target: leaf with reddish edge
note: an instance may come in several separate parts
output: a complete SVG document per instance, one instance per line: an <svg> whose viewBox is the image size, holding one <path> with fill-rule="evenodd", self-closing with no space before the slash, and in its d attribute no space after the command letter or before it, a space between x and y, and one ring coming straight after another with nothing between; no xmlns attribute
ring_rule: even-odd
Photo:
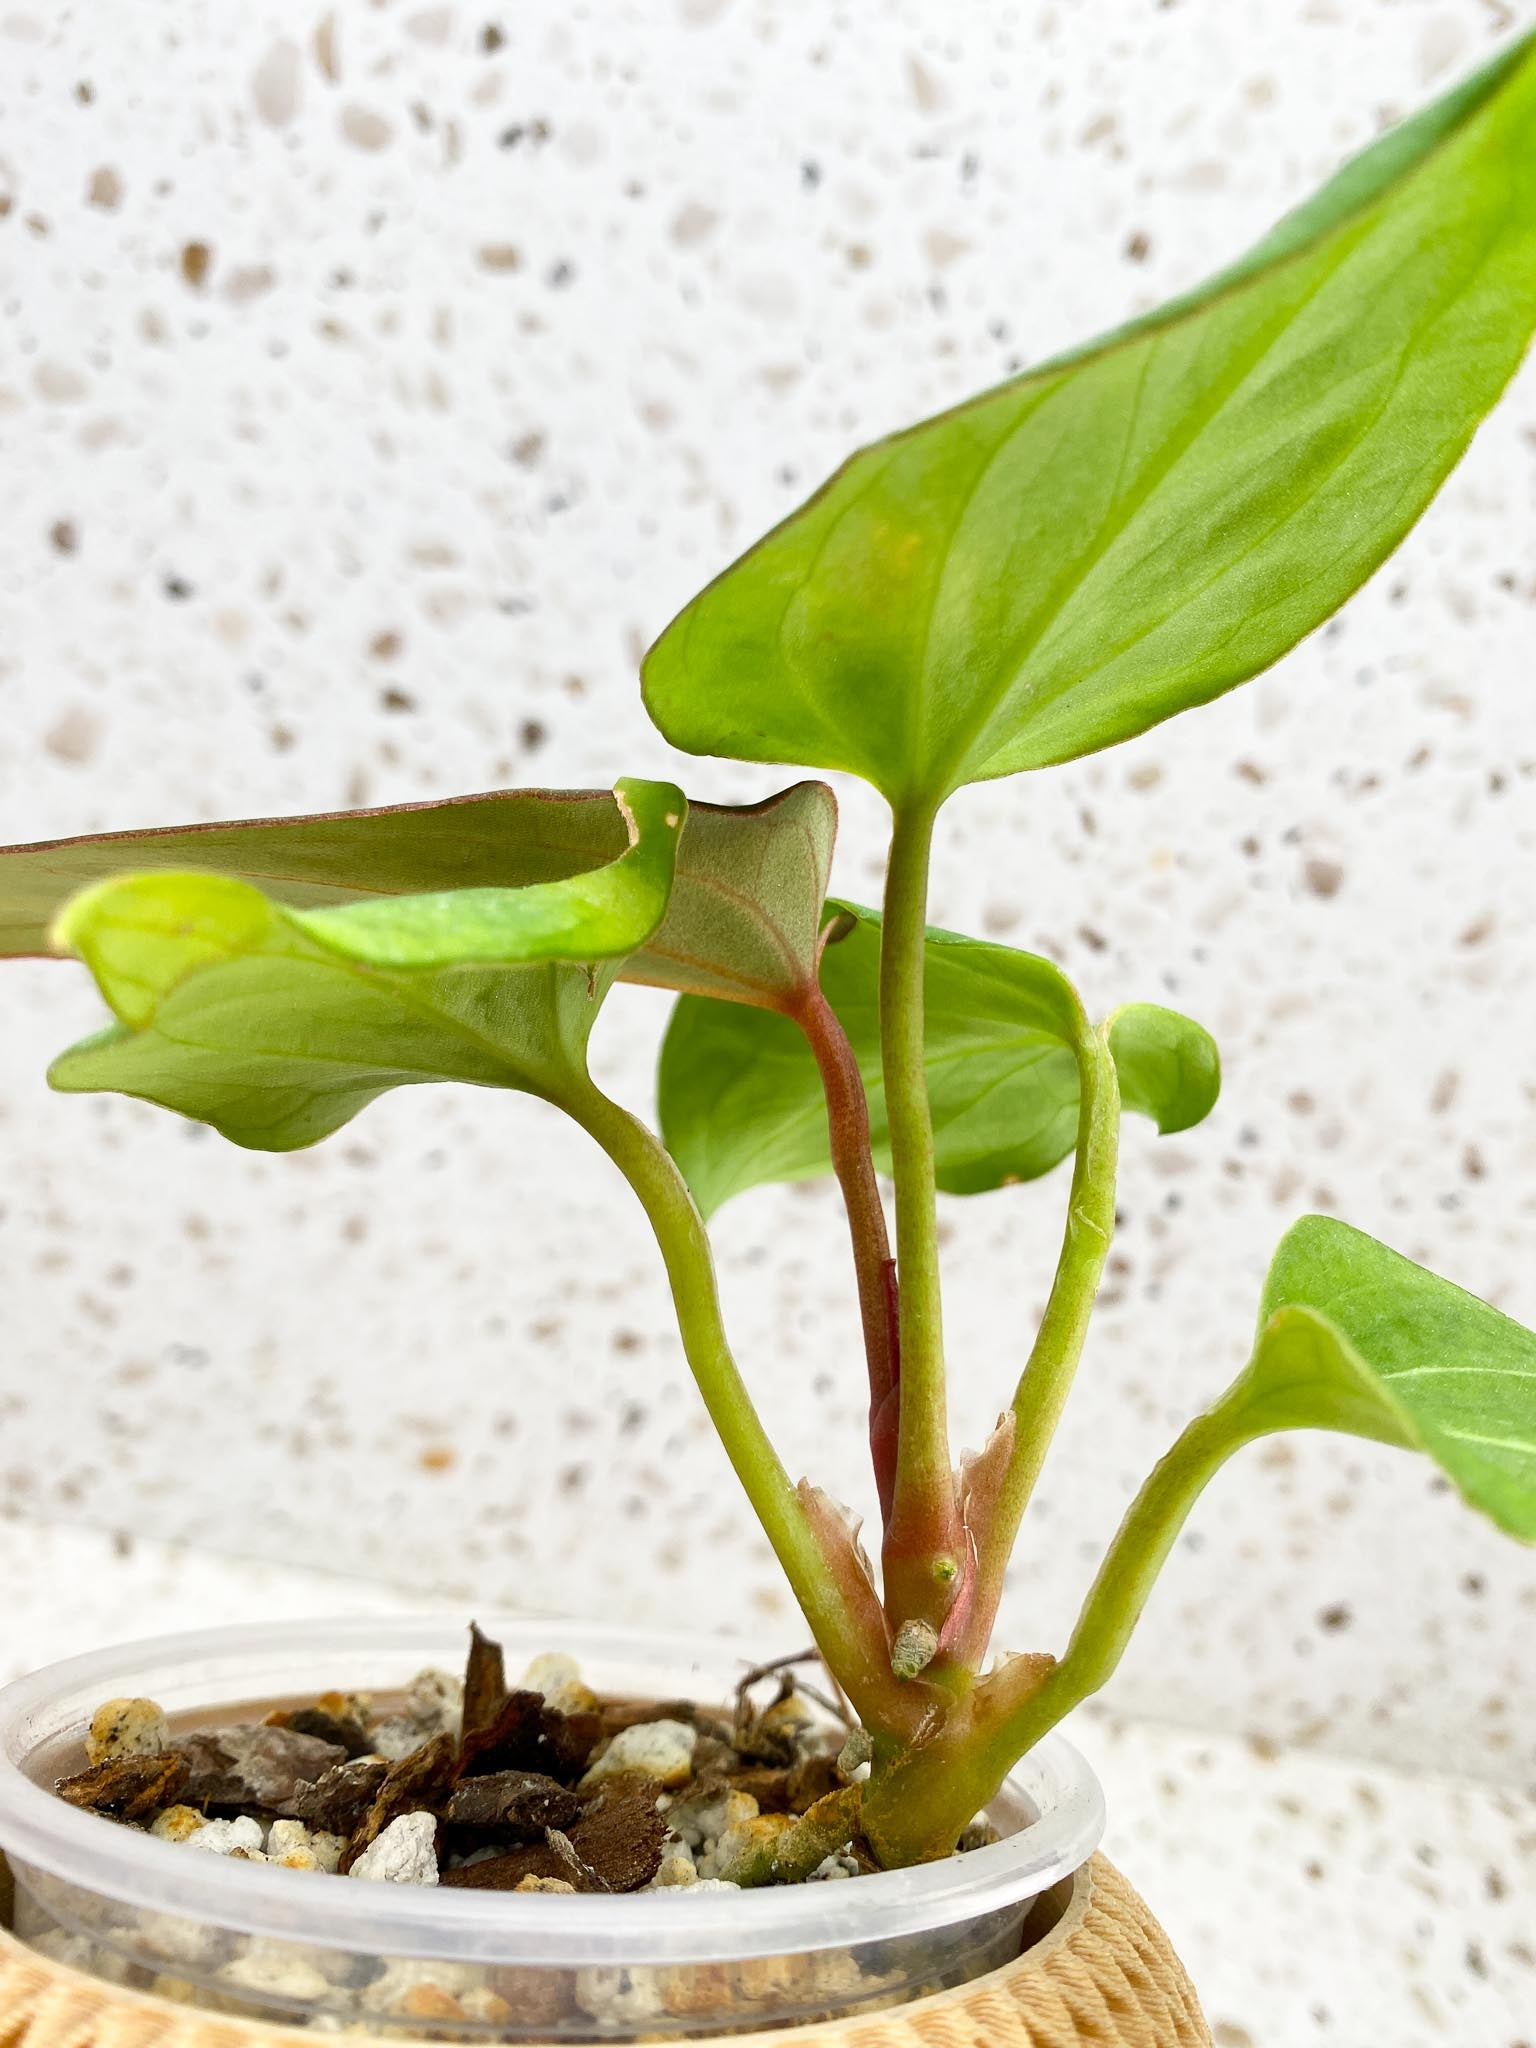
<svg viewBox="0 0 1536 2048"><path fill-rule="evenodd" d="M57 939L87 962L119 1023L59 1056L49 1073L54 1086L68 1092L105 1089L135 1095L215 1126L235 1143L282 1152L317 1143L389 1089L444 1079L525 1091L564 1104L588 1091L585 1048L600 1005L623 962L659 928L667 907L687 804L673 784L621 781L612 803L625 828L626 849L611 861L525 884L387 896L304 910L283 907L242 878L165 870L108 878L70 899L56 922Z"/></svg>
<svg viewBox="0 0 1536 2048"><path fill-rule="evenodd" d="M506 791L422 805L93 835L0 849L0 954L47 953L59 909L80 890L123 874L204 873L256 888L281 909L334 914L346 906L387 920L389 899L425 894L446 905L465 894L558 885L622 858L629 840L627 819L611 791ZM836 799L826 785L806 780L760 803L741 807L689 805L677 849L669 898L660 925L616 963L617 978L780 1013L804 1030L826 1089L836 1169L847 1196L870 1369L872 1411L884 1409L893 1432L896 1393L894 1274L869 1150L867 1103L842 1028L816 982L823 910L837 825ZM889 1496L889 1458L877 1455L883 1499Z"/></svg>
<svg viewBox="0 0 1536 2048"><path fill-rule="evenodd" d="M82 888L124 872L206 871L251 883L284 907L308 910L404 895L555 883L620 858L628 843L628 828L612 791L509 790L424 804L89 835L0 848L0 956L51 955L50 931L61 906ZM623 979L778 1009L788 1008L813 979L837 817L835 796L823 783L802 782L761 803L745 807L691 806L680 842L672 892L662 926L623 964Z"/></svg>

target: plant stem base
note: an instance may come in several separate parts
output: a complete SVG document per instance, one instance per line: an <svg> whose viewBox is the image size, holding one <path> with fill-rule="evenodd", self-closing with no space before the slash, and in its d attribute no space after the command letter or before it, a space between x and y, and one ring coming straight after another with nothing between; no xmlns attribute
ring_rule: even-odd
<svg viewBox="0 0 1536 2048"><path fill-rule="evenodd" d="M1098 1854L1061 1891L1059 1918L1018 1960L970 1984L885 2011L776 2031L691 2040L690 2048L757 2043L766 2048L958 2048L1085 2048L1211 2048L1211 2039L1192 1986L1158 1921L1114 1866ZM0 2043L5 2048L294 2048L317 2040L313 2031L207 2013L90 1977L43 1957L0 1929ZM412 2036L393 2030L373 2038L380 2048L410 2048ZM368 2036L353 2035L356 2048L367 2048Z"/></svg>

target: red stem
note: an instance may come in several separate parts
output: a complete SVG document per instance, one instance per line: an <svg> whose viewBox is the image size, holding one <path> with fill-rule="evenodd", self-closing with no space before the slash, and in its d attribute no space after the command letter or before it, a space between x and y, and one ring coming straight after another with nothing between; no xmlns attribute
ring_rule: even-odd
<svg viewBox="0 0 1536 2048"><path fill-rule="evenodd" d="M862 1075L844 1029L819 984L811 984L794 1014L817 1060L827 1105L832 1164L843 1192L853 1250L870 1387L870 1446L883 1520L888 1523L894 1488L899 1422L900 1386L897 1277L872 1158L868 1106Z"/></svg>

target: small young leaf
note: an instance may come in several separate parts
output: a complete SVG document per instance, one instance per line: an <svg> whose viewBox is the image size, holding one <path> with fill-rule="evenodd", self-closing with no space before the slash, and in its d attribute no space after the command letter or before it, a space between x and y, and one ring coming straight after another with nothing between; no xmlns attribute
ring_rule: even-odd
<svg viewBox="0 0 1536 2048"><path fill-rule="evenodd" d="M1254 1358L1236 1391L1235 1412L1251 1434L1295 1427L1338 1430L1428 1452L1467 1500L1512 1535L1536 1542L1536 1335L1476 1298L1341 1222L1313 1215L1295 1224L1278 1249L1265 1286Z"/></svg>
<svg viewBox="0 0 1536 2048"><path fill-rule="evenodd" d="M1043 1175L1073 1150L1078 1133L1077 1044L1087 1025L1075 993L1055 965L1035 956L941 931L929 931L925 976L928 1075L940 1188L970 1194ZM764 1182L812 1178L830 1171L827 1118L817 1067L801 1033L788 1019L684 997L677 1005L660 1056L659 1093L662 1130L706 1215L734 1194ZM1110 1038L1113 1056L1127 1061L1126 1103L1172 1130L1186 1128L1210 1110L1220 1078L1215 1046L1200 1027L1168 1010L1139 1004L1119 1013ZM836 903L829 905L851 928L824 951L820 981L854 1049L870 1102L873 1150L882 1169L890 1163L878 1030L879 919L875 913Z"/></svg>
<svg viewBox="0 0 1536 2048"><path fill-rule="evenodd" d="M514 791L374 810L102 834L0 849L0 955L46 954L58 909L75 891L124 872L204 870L251 882L277 902L296 909L368 903L371 920L397 934L401 928L380 899L421 896L418 920L431 920L430 902L445 892L456 898L452 944L463 937L468 895L569 883L624 856L629 833L612 791ZM758 805L735 808L701 805L688 809L664 923L622 969L622 978L773 1006L789 998L813 976L820 916L836 829L836 799L824 784L803 782ZM575 915L575 897L549 899L558 919Z"/></svg>
<svg viewBox="0 0 1536 2048"><path fill-rule="evenodd" d="M259 1149L290 1150L327 1136L388 1088L433 1079L525 1090L557 1101L584 1073L586 1039L619 965L656 930L664 916L686 805L671 785L629 782L619 788L631 844L604 867L516 889L477 889L303 911L278 906L246 881L199 873L155 872L98 883L68 904L57 921L58 941L84 958L121 1023L61 1055L49 1077L62 1091L109 1089L141 1097L213 1125L234 1142Z"/></svg>
<svg viewBox="0 0 1536 2048"><path fill-rule="evenodd" d="M1074 758L1130 737L1259 673L1328 617L1400 542L1453 466L1520 361L1536 322L1536 37L1525 38L1439 103L1368 150L1233 268L1150 316L855 456L810 500L694 599L653 646L643 667L647 708L671 742L690 751L852 770L899 803L932 804L963 783Z"/></svg>
<svg viewBox="0 0 1536 2048"><path fill-rule="evenodd" d="M1156 1005L1132 1004L1115 1011L1109 1020L1109 1047L1118 1075L1121 1105L1153 1119L1162 1135L1174 1134L1197 1126L1214 1108L1221 1086L1219 1051L1208 1033L1178 1013Z"/></svg>

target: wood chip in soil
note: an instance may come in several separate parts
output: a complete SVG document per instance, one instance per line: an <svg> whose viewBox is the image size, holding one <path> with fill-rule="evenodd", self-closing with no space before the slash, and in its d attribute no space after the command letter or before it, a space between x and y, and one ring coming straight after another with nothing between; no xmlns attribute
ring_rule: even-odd
<svg viewBox="0 0 1536 2048"><path fill-rule="evenodd" d="M493 1723L464 1736L461 1771L465 1777L485 1775L506 1770L536 1771L568 1784L582 1774L601 1735L601 1717L593 1711L566 1715L546 1706L541 1693L520 1690L510 1693Z"/></svg>
<svg viewBox="0 0 1536 2048"><path fill-rule="evenodd" d="M471 1623L471 1642L465 1674L462 1729L466 1737L489 1727L496 1721L508 1696L502 1647L484 1635L476 1623Z"/></svg>
<svg viewBox="0 0 1536 2048"><path fill-rule="evenodd" d="M580 1813L581 1803L575 1792L540 1773L512 1770L462 1779L454 1788L442 1813L448 1825L504 1829L517 1841L541 1840L546 1829L563 1827Z"/></svg>
<svg viewBox="0 0 1536 2048"><path fill-rule="evenodd" d="M440 1882L447 1887L513 1891L527 1876L563 1878L584 1890L635 1891L646 1886L659 1868L667 1827L655 1804L659 1789L652 1781L631 1780L596 1793L568 1829L562 1831L565 1843L556 1846L549 1839L510 1851L507 1855L444 1871ZM573 1853L586 1876L579 1876L567 1850Z"/></svg>
<svg viewBox="0 0 1536 2048"><path fill-rule="evenodd" d="M55 1789L60 1797L75 1807L133 1822L165 1805L174 1804L183 1792L189 1773L185 1760L174 1751L110 1759L57 1782Z"/></svg>
<svg viewBox="0 0 1536 2048"><path fill-rule="evenodd" d="M371 1737L358 1721L339 1717L317 1707L297 1709L287 1714L281 1724L296 1732L310 1736L341 1748L349 1761L372 1753Z"/></svg>
<svg viewBox="0 0 1536 2048"><path fill-rule="evenodd" d="M344 1747L292 1729L264 1724L248 1724L185 1737L174 1746L189 1766L184 1796L187 1803L204 1808L226 1808L246 1812L254 1809L295 1819L297 1798L327 1771L348 1761Z"/></svg>
<svg viewBox="0 0 1536 2048"><path fill-rule="evenodd" d="M436 1810L458 1772L458 1747L451 1735L442 1732L388 1768L370 1807L353 1832L339 1865L343 1875L350 1870L353 1863L392 1821L409 1811Z"/></svg>
<svg viewBox="0 0 1536 2048"><path fill-rule="evenodd" d="M315 1830L350 1837L377 1796L391 1766L383 1759L367 1758L334 1767L323 1774L314 1784L301 1788L294 1801L294 1817Z"/></svg>

